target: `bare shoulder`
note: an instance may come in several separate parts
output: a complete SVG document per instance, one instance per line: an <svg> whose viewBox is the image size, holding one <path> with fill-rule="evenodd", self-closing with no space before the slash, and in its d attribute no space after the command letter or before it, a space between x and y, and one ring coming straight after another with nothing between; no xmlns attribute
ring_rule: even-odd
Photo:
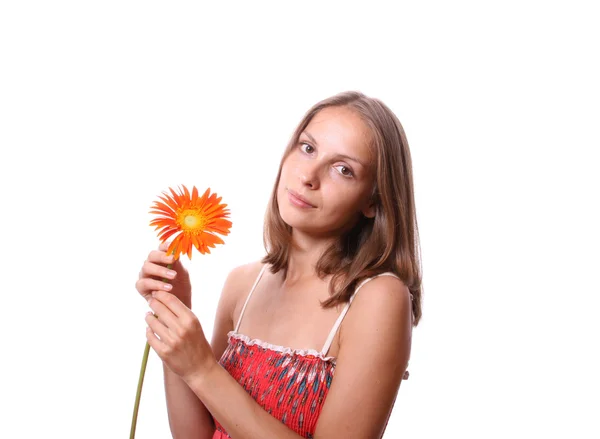
<svg viewBox="0 0 600 439"><path fill-rule="evenodd" d="M235 267L229 273L225 283L225 286L231 290L246 289L247 286L251 287L263 266L263 263L259 260Z"/></svg>
<svg viewBox="0 0 600 439"><path fill-rule="evenodd" d="M221 300L226 303L230 313L232 313L241 299L247 295L264 264L259 260L235 267L229 273L224 284L221 296Z"/></svg>
<svg viewBox="0 0 600 439"><path fill-rule="evenodd" d="M399 278L392 276L378 276L365 283L356 294L340 331L340 343L343 343L344 338L356 339L356 333L379 332L390 334L379 338L391 342L395 341L400 342L398 338L402 338L411 333L412 323L412 307L410 291L406 285Z"/></svg>
<svg viewBox="0 0 600 439"><path fill-rule="evenodd" d="M368 281L358 291L341 326L339 347L335 376L318 422L315 437L344 438L379 438L382 434L391 411L409 360L411 344L411 333L412 329L410 296L408 288L397 278L389 276L379 276ZM362 402L356 405L357 400Z"/></svg>
<svg viewBox="0 0 600 439"><path fill-rule="evenodd" d="M223 286L216 312L213 331L212 342L213 351L217 358L220 358L227 345L227 336L228 332L234 329L234 316L239 312L240 304L247 295L263 264L259 261L238 266L231 270Z"/></svg>

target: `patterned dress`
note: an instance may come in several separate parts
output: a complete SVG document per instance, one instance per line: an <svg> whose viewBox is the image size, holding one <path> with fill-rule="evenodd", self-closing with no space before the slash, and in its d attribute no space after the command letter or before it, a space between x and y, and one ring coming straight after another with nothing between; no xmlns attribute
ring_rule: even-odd
<svg viewBox="0 0 600 439"><path fill-rule="evenodd" d="M372 278L367 279L360 284L336 321L321 351L293 349L275 345L256 339L252 339L238 332L241 320L249 300L265 269L265 264L259 274L246 300L234 331L228 333L228 345L219 362L260 405L266 411L304 438L313 438L319 416L335 373L336 361L334 357L326 356L334 337L356 294L361 287ZM230 437L220 423L215 419L216 429L212 439L225 439ZM396 276L390 272L381 274Z"/></svg>

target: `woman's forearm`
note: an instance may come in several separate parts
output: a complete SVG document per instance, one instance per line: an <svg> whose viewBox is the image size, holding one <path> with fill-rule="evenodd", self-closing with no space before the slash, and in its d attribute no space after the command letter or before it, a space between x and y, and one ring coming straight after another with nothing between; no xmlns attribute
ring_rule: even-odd
<svg viewBox="0 0 600 439"><path fill-rule="evenodd" d="M169 423L173 439L212 439L215 429L214 423L212 417L204 405L190 388L187 383L163 364L164 372L164 381Z"/></svg>
<svg viewBox="0 0 600 439"><path fill-rule="evenodd" d="M279 420L269 414L258 404L230 374L217 363L205 373L190 379L187 383L193 392L201 399L203 404L226 430L229 435L237 439L302 439L299 435L289 428Z"/></svg>

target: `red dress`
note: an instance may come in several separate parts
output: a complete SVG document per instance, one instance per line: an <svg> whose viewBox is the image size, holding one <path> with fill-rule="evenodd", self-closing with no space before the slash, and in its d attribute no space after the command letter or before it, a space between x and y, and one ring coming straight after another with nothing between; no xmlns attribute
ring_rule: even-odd
<svg viewBox="0 0 600 439"><path fill-rule="evenodd" d="M237 332L247 304L267 265L264 265L249 294L243 307L235 329L228 334L228 345L219 362L266 411L304 438L313 438L319 416L335 373L336 359L326 355L337 331L355 295L362 286L372 278L367 279L358 286L334 325L321 351L293 349L275 345L256 339L252 339ZM216 430L212 439L224 439L230 437L220 423L215 419ZM389 272L380 275L395 275Z"/></svg>

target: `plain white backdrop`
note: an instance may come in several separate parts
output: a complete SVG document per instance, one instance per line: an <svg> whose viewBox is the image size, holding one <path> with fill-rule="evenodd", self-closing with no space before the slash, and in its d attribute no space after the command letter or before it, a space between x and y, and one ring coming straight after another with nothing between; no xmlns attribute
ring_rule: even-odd
<svg viewBox="0 0 600 439"><path fill-rule="evenodd" d="M172 185L212 187L231 208L233 229L225 244L206 257L197 253L187 262L194 286L194 309L210 338L215 308L225 276L233 267L262 257L262 220L283 148L305 111L317 101L343 90L358 90L383 100L402 120L412 151L424 270L423 320L414 331L409 380L403 383L385 438L600 438L599 286L598 177L600 98L598 55L599 27L592 1L416 2L225 2L220 6L189 2L121 1L2 2L0 6L0 106L2 270L0 369L0 437L128 438L143 347L146 305L133 286L147 253L157 245L148 210L157 195ZM159 359L152 351L144 384L136 438L170 438Z"/></svg>

